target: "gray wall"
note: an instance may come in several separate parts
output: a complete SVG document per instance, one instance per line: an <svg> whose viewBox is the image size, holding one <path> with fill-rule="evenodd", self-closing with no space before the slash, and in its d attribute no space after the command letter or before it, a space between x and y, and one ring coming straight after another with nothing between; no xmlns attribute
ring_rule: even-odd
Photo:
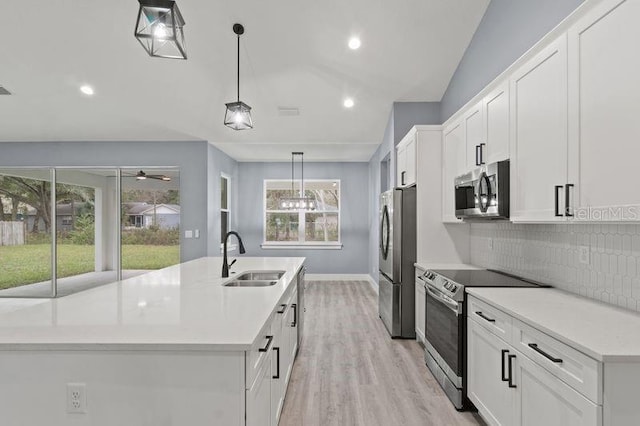
<svg viewBox="0 0 640 426"><path fill-rule="evenodd" d="M445 121L486 86L582 3L582 0L492 0L455 72L441 101L441 122Z"/></svg>
<svg viewBox="0 0 640 426"><path fill-rule="evenodd" d="M297 248L289 250L277 249L262 249L263 237L263 179L291 179L291 163L239 163L239 200L237 220L239 233L242 237L248 256L264 256L268 257L291 256L303 256L307 258L307 273L330 274L342 273L349 274L367 274L367 252L369 240L368 224L369 206L368 163L347 163L305 163L305 179L341 179L341 238L343 246L342 250L314 250Z"/></svg>
<svg viewBox="0 0 640 426"><path fill-rule="evenodd" d="M393 128L394 136L394 143L397 145L410 129L415 125L437 125L441 124L441 110L439 102L394 102L393 107L393 116L394 124Z"/></svg>
<svg viewBox="0 0 640 426"><path fill-rule="evenodd" d="M18 143L0 143L0 166L46 167L51 166L79 166L83 167L100 166L126 167L131 166L149 167L154 166L180 166L181 229L200 229L202 237L198 239L184 239L184 232L181 238L181 260L186 261L207 255L207 242L212 236L209 227L208 209L219 210L220 197L213 196L208 203L208 196L216 189L208 190L208 176L214 174L219 175L221 169L225 168L233 173L234 161L203 141L187 141L183 142L40 142Z"/></svg>

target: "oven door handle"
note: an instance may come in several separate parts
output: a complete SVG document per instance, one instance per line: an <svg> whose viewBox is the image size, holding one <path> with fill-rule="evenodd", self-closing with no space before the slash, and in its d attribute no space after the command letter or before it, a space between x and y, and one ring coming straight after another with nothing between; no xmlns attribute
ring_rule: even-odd
<svg viewBox="0 0 640 426"><path fill-rule="evenodd" d="M427 291L435 300L444 305L452 311L458 316L460 315L459 308L459 304L453 301L447 300L443 294L438 291L433 289L428 283L425 287Z"/></svg>

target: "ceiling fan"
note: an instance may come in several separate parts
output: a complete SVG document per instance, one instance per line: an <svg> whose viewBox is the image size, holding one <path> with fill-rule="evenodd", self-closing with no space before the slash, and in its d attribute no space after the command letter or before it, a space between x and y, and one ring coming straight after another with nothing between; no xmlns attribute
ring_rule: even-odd
<svg viewBox="0 0 640 426"><path fill-rule="evenodd" d="M142 169L137 174L133 175L127 175L127 177L135 177L137 181L138 180L154 179L157 180L165 181L167 182L172 180L170 176L164 175L159 175L149 174L145 173Z"/></svg>

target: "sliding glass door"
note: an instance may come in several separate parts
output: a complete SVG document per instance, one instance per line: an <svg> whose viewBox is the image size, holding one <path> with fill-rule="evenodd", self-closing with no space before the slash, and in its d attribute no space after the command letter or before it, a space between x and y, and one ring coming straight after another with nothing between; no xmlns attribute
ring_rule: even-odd
<svg viewBox="0 0 640 426"><path fill-rule="evenodd" d="M62 296L118 280L120 270L122 279L138 274L180 263L180 181L178 168L38 168L2 168L0 172L0 297L51 297Z"/></svg>
<svg viewBox="0 0 640 426"><path fill-rule="evenodd" d="M53 257L52 234L54 227L51 208L54 197L52 191L53 171L49 169L0 169L0 296L19 297L52 297L54 290L52 276Z"/></svg>

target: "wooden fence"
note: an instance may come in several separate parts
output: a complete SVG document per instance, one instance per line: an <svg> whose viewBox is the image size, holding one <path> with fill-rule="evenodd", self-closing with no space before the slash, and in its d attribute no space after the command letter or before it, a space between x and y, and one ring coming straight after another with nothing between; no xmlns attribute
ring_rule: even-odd
<svg viewBox="0 0 640 426"><path fill-rule="evenodd" d="M0 246L25 245L25 222L6 222L0 221Z"/></svg>

